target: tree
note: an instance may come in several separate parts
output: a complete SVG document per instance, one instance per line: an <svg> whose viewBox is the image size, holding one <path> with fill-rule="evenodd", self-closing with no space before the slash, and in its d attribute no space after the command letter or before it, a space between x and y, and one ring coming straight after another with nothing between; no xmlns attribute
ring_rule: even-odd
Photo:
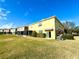
<svg viewBox="0 0 79 59"><path fill-rule="evenodd" d="M74 30L72 31L78 34L77 35L79 34L79 26L76 26Z"/></svg>
<svg viewBox="0 0 79 59"><path fill-rule="evenodd" d="M75 27L75 23L66 21L66 22L63 23L63 24L66 30L67 29L74 29Z"/></svg>
<svg viewBox="0 0 79 59"><path fill-rule="evenodd" d="M75 23L67 21L63 23L65 31L65 33L70 33L71 34L73 30L74 30L76 26L75 27Z"/></svg>

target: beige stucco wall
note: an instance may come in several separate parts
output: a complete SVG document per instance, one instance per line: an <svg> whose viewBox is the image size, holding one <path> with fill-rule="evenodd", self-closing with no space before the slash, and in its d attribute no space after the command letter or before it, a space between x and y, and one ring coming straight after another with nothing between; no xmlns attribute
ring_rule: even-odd
<svg viewBox="0 0 79 59"><path fill-rule="evenodd" d="M49 18L42 21L36 23L29 26L29 30L36 31L38 34L40 29L41 30L43 31L43 33L47 33L45 30L49 28L53 28L53 31L51 31L51 38L54 39L55 39L55 18L53 17L51 18ZM42 25L43 26L39 26L40 22Z"/></svg>
<svg viewBox="0 0 79 59"><path fill-rule="evenodd" d="M40 22L38 22L29 26L29 30L33 30L38 32L40 30L44 30L48 28L55 28L55 23L54 25L55 21L54 23L54 18L53 18ZM43 26L39 26L39 23L43 24L41 25Z"/></svg>

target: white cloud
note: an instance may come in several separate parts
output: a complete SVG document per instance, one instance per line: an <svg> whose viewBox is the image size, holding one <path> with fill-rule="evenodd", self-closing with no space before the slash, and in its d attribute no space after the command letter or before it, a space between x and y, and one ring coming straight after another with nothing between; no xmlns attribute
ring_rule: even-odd
<svg viewBox="0 0 79 59"><path fill-rule="evenodd" d="M7 29L15 27L13 23L9 23L5 24L1 24L0 27L2 29L6 28Z"/></svg>
<svg viewBox="0 0 79 59"><path fill-rule="evenodd" d="M9 11L3 8L0 8L0 20L6 20L9 13L11 13L11 11Z"/></svg>
<svg viewBox="0 0 79 59"><path fill-rule="evenodd" d="M0 12L2 12L2 10L7 10L3 8L0 8Z"/></svg>
<svg viewBox="0 0 79 59"><path fill-rule="evenodd" d="M0 15L0 20L7 20L7 18L5 17L1 17Z"/></svg>
<svg viewBox="0 0 79 59"><path fill-rule="evenodd" d="M61 22L63 23L67 21L70 22L74 22L71 20L62 20Z"/></svg>
<svg viewBox="0 0 79 59"><path fill-rule="evenodd" d="M63 23L67 21L70 22L73 22L73 18L61 18L64 19L60 21Z"/></svg>
<svg viewBox="0 0 79 59"><path fill-rule="evenodd" d="M11 13L11 11L6 11L7 14Z"/></svg>
<svg viewBox="0 0 79 59"><path fill-rule="evenodd" d="M20 5L22 3L19 1L18 0L17 5Z"/></svg>
<svg viewBox="0 0 79 59"><path fill-rule="evenodd" d="M24 14L24 16L28 16L32 11L31 7L30 9L29 7L28 12L27 10Z"/></svg>
<svg viewBox="0 0 79 59"><path fill-rule="evenodd" d="M32 12L32 8L29 8L29 11Z"/></svg>
<svg viewBox="0 0 79 59"><path fill-rule="evenodd" d="M7 20L7 17L1 17L0 15L0 20Z"/></svg>
<svg viewBox="0 0 79 59"><path fill-rule="evenodd" d="M75 16L77 17L67 18L69 19L64 19L61 21L62 23L66 22L66 21L75 23L76 27L77 26L79 25L79 16Z"/></svg>
<svg viewBox="0 0 79 59"><path fill-rule="evenodd" d="M25 12L24 16L28 16L29 14L28 10L27 12Z"/></svg>
<svg viewBox="0 0 79 59"><path fill-rule="evenodd" d="M7 14L2 12L1 11L0 16L3 17L7 16Z"/></svg>
<svg viewBox="0 0 79 59"><path fill-rule="evenodd" d="M5 2L5 0L0 0L0 2Z"/></svg>

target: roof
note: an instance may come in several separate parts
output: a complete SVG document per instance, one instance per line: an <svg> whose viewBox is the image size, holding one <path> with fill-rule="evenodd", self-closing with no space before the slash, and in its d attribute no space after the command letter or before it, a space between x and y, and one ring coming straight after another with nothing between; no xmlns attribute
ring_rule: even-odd
<svg viewBox="0 0 79 59"><path fill-rule="evenodd" d="M56 16L53 16L51 17L40 20L40 22L48 20L52 18L56 18Z"/></svg>
<svg viewBox="0 0 79 59"><path fill-rule="evenodd" d="M55 17L58 22L64 27L64 25L56 18L58 17Z"/></svg>
<svg viewBox="0 0 79 59"><path fill-rule="evenodd" d="M58 20L56 16L51 16L53 17L46 18L34 23L27 26L26 24L26 26L22 26L15 28L8 28L10 29L15 29L23 27L27 27L34 24L41 22L48 20L52 18L56 18L57 21L64 27L62 23ZM3 28L5 29L1 29L3 30L7 29L7 28Z"/></svg>
<svg viewBox="0 0 79 59"><path fill-rule="evenodd" d="M32 24L29 25L31 25L41 22L48 20L52 18L56 18L56 16L51 16L53 17L46 18L39 21Z"/></svg>
<svg viewBox="0 0 79 59"><path fill-rule="evenodd" d="M27 27L29 26L27 26L21 26L19 27L16 28Z"/></svg>
<svg viewBox="0 0 79 59"><path fill-rule="evenodd" d="M32 24L29 25L31 25L41 22L48 20L52 18L56 18L57 21L64 27L62 23L58 20L56 16L51 16L53 17L46 18L39 21Z"/></svg>

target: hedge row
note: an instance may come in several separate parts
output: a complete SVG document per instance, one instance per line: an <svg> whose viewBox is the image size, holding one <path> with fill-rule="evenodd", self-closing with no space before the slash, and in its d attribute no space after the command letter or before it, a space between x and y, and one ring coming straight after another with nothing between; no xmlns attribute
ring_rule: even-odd
<svg viewBox="0 0 79 59"><path fill-rule="evenodd" d="M63 40L69 39L70 40L74 40L74 36L71 34L65 34L62 36Z"/></svg>
<svg viewBox="0 0 79 59"><path fill-rule="evenodd" d="M34 37L38 37L45 38L46 36L46 34L44 33L38 33L34 31L32 33L33 38Z"/></svg>
<svg viewBox="0 0 79 59"><path fill-rule="evenodd" d="M70 40L74 40L74 36L71 34L63 34L61 38L64 40L69 39ZM32 33L33 38L34 37L38 37L45 38L46 36L46 34L44 33L38 33L34 31Z"/></svg>

